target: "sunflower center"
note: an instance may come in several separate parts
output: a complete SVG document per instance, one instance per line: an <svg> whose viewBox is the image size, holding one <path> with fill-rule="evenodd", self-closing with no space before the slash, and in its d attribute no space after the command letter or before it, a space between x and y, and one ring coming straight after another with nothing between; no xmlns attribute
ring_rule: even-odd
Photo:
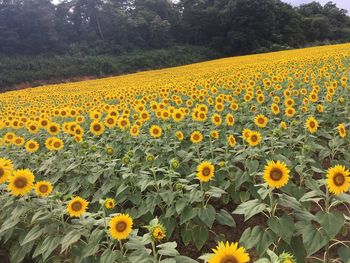
<svg viewBox="0 0 350 263"><path fill-rule="evenodd" d="M14 182L15 187L18 188L24 188L27 184L28 183L26 178L22 177L18 177L20 178L16 178L16 180Z"/></svg>
<svg viewBox="0 0 350 263"><path fill-rule="evenodd" d="M199 135L195 134L194 137L195 140L199 140Z"/></svg>
<svg viewBox="0 0 350 263"><path fill-rule="evenodd" d="M111 118L107 120L108 124L113 124L113 122L114 122L112 118Z"/></svg>
<svg viewBox="0 0 350 263"><path fill-rule="evenodd" d="M270 174L271 179L275 181L279 181L282 178L283 174L281 170L276 168L272 170Z"/></svg>
<svg viewBox="0 0 350 263"><path fill-rule="evenodd" d="M46 193L48 190L48 186L46 185L42 185L39 187L39 191L42 193Z"/></svg>
<svg viewBox="0 0 350 263"><path fill-rule="evenodd" d="M211 171L209 167L204 167L202 171L203 176L209 176Z"/></svg>
<svg viewBox="0 0 350 263"><path fill-rule="evenodd" d="M338 173L333 177L333 181L336 186L342 186L344 183L345 182L345 178L343 174L342 173Z"/></svg>
<svg viewBox="0 0 350 263"><path fill-rule="evenodd" d="M72 210L75 211L80 211L82 209L82 205L81 202L77 201L79 202L74 202L71 206Z"/></svg>
<svg viewBox="0 0 350 263"><path fill-rule="evenodd" d="M101 126L97 124L98 125L94 125L93 129L96 131L100 131L101 127Z"/></svg>
<svg viewBox="0 0 350 263"><path fill-rule="evenodd" d="M56 148L59 148L61 144L59 142L55 142L53 146Z"/></svg>
<svg viewBox="0 0 350 263"><path fill-rule="evenodd" d="M35 144L34 143L30 143L29 146L30 149L34 149L35 148Z"/></svg>
<svg viewBox="0 0 350 263"><path fill-rule="evenodd" d="M238 263L237 259L233 256L231 255L227 255L225 256L221 259L220 263Z"/></svg>
<svg viewBox="0 0 350 263"><path fill-rule="evenodd" d="M311 128L314 128L316 126L314 122L310 122L310 124L309 124Z"/></svg>
<svg viewBox="0 0 350 263"><path fill-rule="evenodd" d="M118 222L116 225L116 229L118 232L122 232L126 230L127 226L127 224L125 222L121 221L122 222Z"/></svg>
<svg viewBox="0 0 350 263"><path fill-rule="evenodd" d="M5 173L5 172L3 168L1 166L0 168L0 179Z"/></svg>
<svg viewBox="0 0 350 263"><path fill-rule="evenodd" d="M258 120L259 124L264 124L264 119L260 118Z"/></svg>
<svg viewBox="0 0 350 263"><path fill-rule="evenodd" d="M254 142L256 142L258 139L256 135L252 135L251 137L251 141Z"/></svg>

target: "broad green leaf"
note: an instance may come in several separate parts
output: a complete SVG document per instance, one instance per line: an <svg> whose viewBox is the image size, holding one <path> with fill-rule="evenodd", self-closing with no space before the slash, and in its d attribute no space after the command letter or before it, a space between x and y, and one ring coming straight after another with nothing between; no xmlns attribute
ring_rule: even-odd
<svg viewBox="0 0 350 263"><path fill-rule="evenodd" d="M207 240L209 235L209 233L207 227L203 226L195 226L192 230L192 239L194 242L194 243L198 250L200 250L203 246Z"/></svg>
<svg viewBox="0 0 350 263"><path fill-rule="evenodd" d="M222 209L221 209L219 213L216 214L216 218L219 223L223 225L226 225L232 227L236 227L236 224L232 216L226 210Z"/></svg>
<svg viewBox="0 0 350 263"><path fill-rule="evenodd" d="M215 208L211 205L209 205L205 208L200 208L198 212L198 216L202 222L208 226L208 228L211 228L215 220L216 213Z"/></svg>
<svg viewBox="0 0 350 263"><path fill-rule="evenodd" d="M39 225L37 225L31 229L27 234L26 236L21 243L21 247L22 246L34 240L35 240L40 237L43 233L43 228Z"/></svg>
<svg viewBox="0 0 350 263"><path fill-rule="evenodd" d="M289 216L288 215L284 215L280 218L276 217L272 217L268 219L268 224L270 228L276 235L281 237L286 243L290 244L291 239L295 231L295 227L293 219Z"/></svg>
<svg viewBox="0 0 350 263"><path fill-rule="evenodd" d="M245 221L257 214L261 213L263 211L267 208L267 205L263 203L261 203L258 199L254 199L246 202L239 205L233 213L236 214L241 214L245 216Z"/></svg>
<svg viewBox="0 0 350 263"><path fill-rule="evenodd" d="M329 240L327 237L326 233L320 229L316 229L313 225L309 224L304 229L302 233L303 242L308 256L312 255L318 251L326 245Z"/></svg>
<svg viewBox="0 0 350 263"><path fill-rule="evenodd" d="M61 242L61 253L65 251L70 245L76 242L80 239L81 235L81 233L77 230L73 230L71 231L65 235Z"/></svg>
<svg viewBox="0 0 350 263"><path fill-rule="evenodd" d="M334 238L338 233L343 226L345 221L344 218L343 214L337 211L331 212L319 211L316 215L316 217L317 221L329 236L330 239Z"/></svg>

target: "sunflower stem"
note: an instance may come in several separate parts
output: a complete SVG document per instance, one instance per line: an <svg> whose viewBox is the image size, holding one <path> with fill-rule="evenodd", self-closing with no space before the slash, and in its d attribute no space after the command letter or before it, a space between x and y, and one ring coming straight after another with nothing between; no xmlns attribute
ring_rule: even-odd
<svg viewBox="0 0 350 263"><path fill-rule="evenodd" d="M153 241L150 243L152 244L152 248L154 259L154 263L157 263L157 253L155 245L155 242Z"/></svg>
<svg viewBox="0 0 350 263"><path fill-rule="evenodd" d="M203 184L204 183L200 182L200 187L202 194L203 192L202 200L202 204L203 208L207 207L205 205L205 193L203 188Z"/></svg>
<svg viewBox="0 0 350 263"><path fill-rule="evenodd" d="M274 217L275 215L275 207L273 193L271 190L269 193L270 204L271 208L271 216Z"/></svg>
<svg viewBox="0 0 350 263"><path fill-rule="evenodd" d="M117 241L119 242L120 250L122 255L124 256L124 248L121 240Z"/></svg>

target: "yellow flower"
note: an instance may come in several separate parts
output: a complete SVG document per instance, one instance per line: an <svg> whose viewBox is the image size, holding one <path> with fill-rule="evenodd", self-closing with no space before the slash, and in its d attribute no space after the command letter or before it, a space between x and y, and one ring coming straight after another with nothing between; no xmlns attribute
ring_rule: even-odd
<svg viewBox="0 0 350 263"><path fill-rule="evenodd" d="M270 187L275 188L280 188L284 186L288 183L290 170L289 170L284 162L279 161L275 162L276 161L270 161L265 167L263 178L264 178L265 182L267 182Z"/></svg>
<svg viewBox="0 0 350 263"><path fill-rule="evenodd" d="M157 138L161 137L162 133L162 128L160 126L156 125L152 125L150 129L149 128L149 132L151 136L151 137L156 138Z"/></svg>
<svg viewBox="0 0 350 263"><path fill-rule="evenodd" d="M115 200L111 198L107 198L104 203L105 208L108 209L113 209L115 206Z"/></svg>
<svg viewBox="0 0 350 263"><path fill-rule="evenodd" d="M40 182L36 182L35 187L35 191L38 196L45 197L49 195L52 191L52 186L50 182L46 181L38 181Z"/></svg>
<svg viewBox="0 0 350 263"><path fill-rule="evenodd" d="M207 182L211 180L214 176L214 166L209 162L205 161L201 163L197 166L197 179L198 179L202 182Z"/></svg>
<svg viewBox="0 0 350 263"><path fill-rule="evenodd" d="M99 136L103 134L105 129L105 127L101 122L97 121L93 121L90 125L90 132L96 136Z"/></svg>
<svg viewBox="0 0 350 263"><path fill-rule="evenodd" d="M179 131L178 130L175 134L176 138L180 141L182 141L184 138L183 132Z"/></svg>
<svg viewBox="0 0 350 263"><path fill-rule="evenodd" d="M350 172L345 167L340 165L335 166L328 169L326 183L328 188L330 192L336 195L340 195L342 193L347 192L350 186L350 176L349 178Z"/></svg>
<svg viewBox="0 0 350 263"><path fill-rule="evenodd" d="M203 140L203 136L201 132L197 131L194 131L190 136L190 138L191 142L196 144L201 142Z"/></svg>
<svg viewBox="0 0 350 263"><path fill-rule="evenodd" d="M13 176L10 176L9 179L8 189L11 193L11 194L16 196L29 194L28 193L32 190L35 178L33 173L28 169L23 169L25 170L17 170L13 172Z"/></svg>
<svg viewBox="0 0 350 263"><path fill-rule="evenodd" d="M132 230L133 222L132 218L127 214L121 214L112 218L109 223L109 231L112 238L119 240L123 240L127 238L130 234Z"/></svg>
<svg viewBox="0 0 350 263"><path fill-rule="evenodd" d="M288 117L293 117L294 116L296 112L294 108L292 107L287 107L285 110L285 115Z"/></svg>
<svg viewBox="0 0 350 263"><path fill-rule="evenodd" d="M260 133L256 131L251 131L248 138L247 139L248 144L251 146L256 146L260 143L262 139Z"/></svg>
<svg viewBox="0 0 350 263"><path fill-rule="evenodd" d="M89 202L84 199L80 197L74 197L68 204L66 208L67 212L68 212L70 217L79 217L84 213L86 212Z"/></svg>
<svg viewBox="0 0 350 263"><path fill-rule="evenodd" d="M246 263L250 261L250 259L249 254L245 252L245 248L243 247L238 247L238 243L232 243L226 242L226 244L222 242L220 242L216 248L217 249L213 249L214 255L213 253L211 257L208 262L209 263Z"/></svg>
<svg viewBox="0 0 350 263"><path fill-rule="evenodd" d="M234 147L236 144L236 140L234 136L234 135L231 134L230 136L229 134L228 141L230 147Z"/></svg>
<svg viewBox="0 0 350 263"><path fill-rule="evenodd" d="M346 129L344 124L342 123L343 124L339 124L337 128L338 130L338 132L341 138L345 138L346 136Z"/></svg>
<svg viewBox="0 0 350 263"><path fill-rule="evenodd" d="M314 133L316 132L318 128L318 124L317 120L313 117L312 116L308 118L306 122L305 126L308 130L310 133Z"/></svg>
<svg viewBox="0 0 350 263"><path fill-rule="evenodd" d="M154 239L159 241L165 238L166 236L166 232L163 226L159 224L159 225L156 226L151 230L152 236Z"/></svg>
<svg viewBox="0 0 350 263"><path fill-rule="evenodd" d="M10 177L12 170L12 166L10 167L7 165L6 160L7 159L0 158L0 183L2 183L6 182L9 177Z"/></svg>
<svg viewBox="0 0 350 263"><path fill-rule="evenodd" d="M256 116L254 120L255 126L256 124L259 128L263 128L266 127L266 126L268 122L267 116L266 118L265 116L260 114L261 115Z"/></svg>
<svg viewBox="0 0 350 263"><path fill-rule="evenodd" d="M27 152L32 153L36 152L39 148L39 144L34 140L30 140L25 144L25 148Z"/></svg>

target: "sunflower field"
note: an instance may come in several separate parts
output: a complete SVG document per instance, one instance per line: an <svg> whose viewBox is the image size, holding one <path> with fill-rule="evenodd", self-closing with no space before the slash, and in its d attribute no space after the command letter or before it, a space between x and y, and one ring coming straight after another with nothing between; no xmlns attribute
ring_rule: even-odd
<svg viewBox="0 0 350 263"><path fill-rule="evenodd" d="M153 263L239 263L350 262L350 139L349 135L350 117L350 44L305 49L222 59L185 66L102 79L48 86L4 93L0 95L0 262Z"/></svg>

